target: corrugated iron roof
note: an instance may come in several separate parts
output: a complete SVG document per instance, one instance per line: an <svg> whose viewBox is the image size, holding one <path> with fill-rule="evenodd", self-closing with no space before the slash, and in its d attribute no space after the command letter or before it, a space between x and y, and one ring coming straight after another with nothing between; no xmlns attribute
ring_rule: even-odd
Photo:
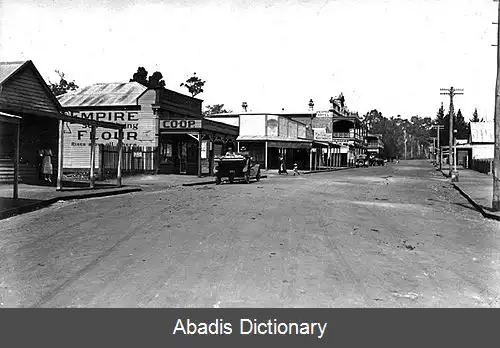
<svg viewBox="0 0 500 348"><path fill-rule="evenodd" d="M0 84L2 83L16 71L26 63L28 61L17 61L15 62L0 62Z"/></svg>
<svg viewBox="0 0 500 348"><path fill-rule="evenodd" d="M123 106L136 105L136 99L148 89L146 87L137 82L129 82L127 83L99 83L71 92L58 96L59 101L63 107L83 107L116 106Z"/></svg>
<svg viewBox="0 0 500 348"><path fill-rule="evenodd" d="M494 143L494 122L470 122L471 142L473 143Z"/></svg>

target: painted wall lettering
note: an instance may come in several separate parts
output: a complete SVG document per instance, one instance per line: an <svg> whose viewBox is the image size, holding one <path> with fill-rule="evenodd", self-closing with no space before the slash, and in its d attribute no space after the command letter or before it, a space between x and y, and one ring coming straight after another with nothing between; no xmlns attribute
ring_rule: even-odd
<svg viewBox="0 0 500 348"><path fill-rule="evenodd" d="M71 114L74 117L124 124L125 126L123 139L125 144L144 145L151 146L155 142L153 127L155 123L152 116L145 119L140 119L138 111L125 111L72 111ZM64 142L71 146L82 146L83 141L90 141L90 130L91 126L78 124L68 124L65 137L69 140ZM118 139L118 130L101 128L97 126L96 135L96 143L116 143ZM151 142L147 145L145 142Z"/></svg>

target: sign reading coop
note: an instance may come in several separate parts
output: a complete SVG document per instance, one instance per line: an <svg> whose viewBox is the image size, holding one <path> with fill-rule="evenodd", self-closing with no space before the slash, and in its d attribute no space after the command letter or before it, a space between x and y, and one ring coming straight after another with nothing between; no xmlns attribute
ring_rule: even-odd
<svg viewBox="0 0 500 348"><path fill-rule="evenodd" d="M200 119L186 119L182 120L161 120L160 123L160 128L163 129L172 129L176 130L193 129L201 129L202 124L202 120Z"/></svg>

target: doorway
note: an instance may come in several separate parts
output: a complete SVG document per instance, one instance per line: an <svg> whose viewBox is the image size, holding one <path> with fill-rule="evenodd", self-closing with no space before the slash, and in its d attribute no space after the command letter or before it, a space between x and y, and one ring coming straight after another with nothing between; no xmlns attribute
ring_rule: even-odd
<svg viewBox="0 0 500 348"><path fill-rule="evenodd" d="M188 146L187 142L183 141L182 140L179 144L178 151L179 151L178 155L179 161L179 169L180 174L186 174L187 172L187 150Z"/></svg>

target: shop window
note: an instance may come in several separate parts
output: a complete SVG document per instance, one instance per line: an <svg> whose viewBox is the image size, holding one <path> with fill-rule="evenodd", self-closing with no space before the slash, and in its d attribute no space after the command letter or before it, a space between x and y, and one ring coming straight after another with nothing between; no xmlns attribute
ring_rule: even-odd
<svg viewBox="0 0 500 348"><path fill-rule="evenodd" d="M208 153L209 141L207 140L203 140L201 143L201 159L207 159L208 157Z"/></svg>
<svg viewBox="0 0 500 348"><path fill-rule="evenodd" d="M165 142L167 143L162 143L160 147L160 163L164 164L173 163L172 143L171 143Z"/></svg>

